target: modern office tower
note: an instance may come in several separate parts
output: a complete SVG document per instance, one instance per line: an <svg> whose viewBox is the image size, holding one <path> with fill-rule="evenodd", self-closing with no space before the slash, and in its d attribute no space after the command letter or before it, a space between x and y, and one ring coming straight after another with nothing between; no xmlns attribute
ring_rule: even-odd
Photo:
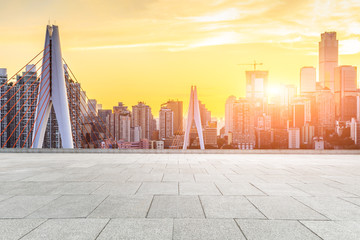
<svg viewBox="0 0 360 240"><path fill-rule="evenodd" d="M338 120L345 121L349 121L353 118L356 118L357 112L356 113L357 101L356 97L357 95L357 67L353 66L340 66L335 69L335 86L334 90L335 94L336 118Z"/></svg>
<svg viewBox="0 0 360 240"><path fill-rule="evenodd" d="M72 130L72 134L73 138L74 148L81 148L82 140L83 139L82 132L82 124L81 119L83 116L81 113L81 105L85 103L83 99L81 99L81 88L80 83L77 83L69 79L69 87L67 90L67 94L69 106L70 119ZM68 77L67 75L64 77Z"/></svg>
<svg viewBox="0 0 360 240"><path fill-rule="evenodd" d="M288 129L288 148L291 149L296 149L300 148L300 129L298 128L292 128Z"/></svg>
<svg viewBox="0 0 360 240"><path fill-rule="evenodd" d="M256 147L260 149L263 148L270 148L271 146L271 122L271 116L264 113L262 114L264 115L257 117L256 137Z"/></svg>
<svg viewBox="0 0 360 240"><path fill-rule="evenodd" d="M302 67L300 71L300 93L301 95L305 95L315 93L316 89L316 69L313 67Z"/></svg>
<svg viewBox="0 0 360 240"><path fill-rule="evenodd" d="M126 108L128 107L124 106L122 102L119 102L118 105L113 107L112 121L110 129L111 129L112 135L115 139L116 141L121 140L125 141L126 142L130 142L131 140L131 136L130 130L131 120L130 111Z"/></svg>
<svg viewBox="0 0 360 240"><path fill-rule="evenodd" d="M173 136L173 126L174 114L172 110L168 108L164 107L162 107L159 112L159 137L160 139L164 139L169 138Z"/></svg>
<svg viewBox="0 0 360 240"><path fill-rule="evenodd" d="M317 123L317 129L318 127L317 135L320 136L324 136L324 130L327 129L334 128L335 124L335 102L334 95L329 88L321 88L323 89L318 89L316 93L316 101Z"/></svg>
<svg viewBox="0 0 360 240"><path fill-rule="evenodd" d="M143 102L139 102L136 106L132 106L132 127L135 127L140 126L141 128L141 132L140 139L150 139L152 135L152 131L154 127L153 124L153 117L151 112L151 108Z"/></svg>
<svg viewBox="0 0 360 240"><path fill-rule="evenodd" d="M250 99L244 98L246 99L239 99L234 102L233 111L233 134L232 139L233 143L239 147L237 148L244 149L253 149L255 146L255 135L254 120L252 104Z"/></svg>
<svg viewBox="0 0 360 240"><path fill-rule="evenodd" d="M301 97L299 97L294 99L292 106L292 114L293 112L292 121L292 127L296 128L300 128L306 124L304 123L310 123L311 121L311 103L310 99Z"/></svg>
<svg viewBox="0 0 360 240"><path fill-rule="evenodd" d="M338 41L336 38L336 32L326 32L321 34L321 40L319 43L319 80L322 86L322 87L326 87L330 89L334 94L334 73L335 69L338 65Z"/></svg>
<svg viewBox="0 0 360 240"><path fill-rule="evenodd" d="M282 128L286 128L286 125L288 118L287 114L287 110L282 106L278 104L269 104L268 107L268 114L271 118L271 124L272 128L280 129Z"/></svg>
<svg viewBox="0 0 360 240"><path fill-rule="evenodd" d="M7 69L5 68L0 68L0 86L2 86L0 89L0 97L1 95L0 103L0 107L2 108L0 111L0 118L1 122L0 123L0 135L2 132L2 134L0 138L0 147L2 147L5 143L7 139L7 130L5 130L6 127L8 122L7 120L8 118L6 114L8 113L8 108L6 103L8 99L7 96L9 95L6 93L10 86L6 83L8 79L7 76Z"/></svg>
<svg viewBox="0 0 360 240"><path fill-rule="evenodd" d="M225 109L225 135L228 135L229 132L232 132L233 126L233 105L236 100L236 98L235 96L231 96L226 100Z"/></svg>
<svg viewBox="0 0 360 240"><path fill-rule="evenodd" d="M95 99L88 99L88 108L87 106L88 114L91 116L89 117L96 116L97 116L98 112L97 106L98 108L97 100Z"/></svg>
<svg viewBox="0 0 360 240"><path fill-rule="evenodd" d="M37 92L38 94L37 85L37 79L36 66L32 65L27 65L25 71L21 76L17 75L17 79L20 80L15 87L17 90L21 89L16 94L16 99L20 99L16 105L16 111L20 111L16 116L16 123L20 123L15 131L15 139L19 138L19 140L16 144L17 149L23 146L26 148L30 148L32 144L32 127L34 123L35 115L33 112L35 112L37 101ZM28 134L29 136L27 140ZM21 95L22 97L20 100Z"/></svg>
<svg viewBox="0 0 360 240"><path fill-rule="evenodd" d="M169 100L169 101L163 104L162 106L164 106L167 108L172 110L173 114L173 120L174 118L173 125L173 130L175 135L183 134L183 103L184 102L180 101Z"/></svg>
<svg viewBox="0 0 360 240"><path fill-rule="evenodd" d="M98 112L98 121L95 119L93 120L94 124L98 124L95 128L95 129L93 130L104 133L100 136L102 136L105 138L110 138L112 133L110 133L111 129L111 125L112 127L114 124L112 116L112 110L110 109L99 109Z"/></svg>
<svg viewBox="0 0 360 240"><path fill-rule="evenodd" d="M208 126L206 126L203 132L204 132L204 144L212 147L217 148L217 122L215 121L213 121L209 123Z"/></svg>
<svg viewBox="0 0 360 240"><path fill-rule="evenodd" d="M263 99L267 97L268 74L268 71L246 71L246 98L256 99L255 98Z"/></svg>
<svg viewBox="0 0 360 240"><path fill-rule="evenodd" d="M199 105L201 121L202 126L204 129L207 125L208 127L209 122L211 122L211 112L206 108L205 104L202 104L200 100L199 102Z"/></svg>

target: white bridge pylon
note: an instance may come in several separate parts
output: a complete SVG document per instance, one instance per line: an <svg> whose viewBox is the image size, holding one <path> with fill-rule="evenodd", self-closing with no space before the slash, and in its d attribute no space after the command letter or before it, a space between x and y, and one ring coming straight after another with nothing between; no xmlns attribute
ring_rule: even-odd
<svg viewBox="0 0 360 240"><path fill-rule="evenodd" d="M54 107L56 118L59 128L60 135L63 148L73 148L73 142L68 102L62 59L59 32L58 26L54 25L47 25L43 63L42 72L46 71L45 66L46 61L50 62L50 81L41 81L39 91L37 102L37 107L35 117L36 120L33 131L32 148L42 148L47 124L52 105Z"/></svg>
<svg viewBox="0 0 360 240"><path fill-rule="evenodd" d="M200 112L199 103L197 95L197 90L196 86L191 86L191 90L189 106L188 112L187 123L184 139L183 149L187 149L189 145L190 139L190 132L193 121L195 122L195 126L197 130L198 136L199 137L200 149L204 150L205 149L204 144L203 133L202 129Z"/></svg>

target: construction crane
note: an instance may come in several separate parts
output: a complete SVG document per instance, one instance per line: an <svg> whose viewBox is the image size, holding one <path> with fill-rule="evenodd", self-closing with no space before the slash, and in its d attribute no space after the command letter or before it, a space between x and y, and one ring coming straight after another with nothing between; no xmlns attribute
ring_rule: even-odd
<svg viewBox="0 0 360 240"><path fill-rule="evenodd" d="M254 59L254 63L242 64L236 64L239 65L250 65L254 67L254 71L256 71L256 66L259 65L263 65L263 63L257 63Z"/></svg>

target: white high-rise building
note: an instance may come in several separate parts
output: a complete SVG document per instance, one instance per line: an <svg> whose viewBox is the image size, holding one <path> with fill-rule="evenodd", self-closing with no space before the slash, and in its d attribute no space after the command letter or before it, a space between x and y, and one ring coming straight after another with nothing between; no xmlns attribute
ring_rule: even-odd
<svg viewBox="0 0 360 240"><path fill-rule="evenodd" d="M334 94L334 73L335 69L338 65L338 41L336 38L336 32L326 32L321 34L321 40L319 43L319 80L322 86L322 87L326 87L330 89Z"/></svg>
<svg viewBox="0 0 360 240"><path fill-rule="evenodd" d="M310 93L314 93L316 90L316 69L313 67L302 67L300 71L300 91L301 95L305 95Z"/></svg>
<svg viewBox="0 0 360 240"><path fill-rule="evenodd" d="M132 127L140 126L141 128L141 132L140 139L151 139L152 133L153 127L152 129L153 121L153 117L152 115L150 106L149 106L142 102L140 102L136 105L132 107L132 120L131 118L132 123Z"/></svg>
<svg viewBox="0 0 360 240"><path fill-rule="evenodd" d="M288 148L291 149L299 149L300 147L300 129L298 128L292 128L288 129Z"/></svg>
<svg viewBox="0 0 360 240"><path fill-rule="evenodd" d="M261 99L266 98L267 94L268 75L268 71L246 71L246 98L256 98Z"/></svg>

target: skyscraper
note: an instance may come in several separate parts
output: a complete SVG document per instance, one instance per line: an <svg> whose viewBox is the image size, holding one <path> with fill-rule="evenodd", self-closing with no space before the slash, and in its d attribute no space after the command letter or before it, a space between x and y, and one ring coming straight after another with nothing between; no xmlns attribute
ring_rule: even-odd
<svg viewBox="0 0 360 240"><path fill-rule="evenodd" d="M316 93L316 101L317 123L317 135L319 136L323 136L324 134L324 129L330 128L334 128L335 124L335 104L334 95L329 88L321 88L323 89L318 89Z"/></svg>
<svg viewBox="0 0 360 240"><path fill-rule="evenodd" d="M255 132L254 119L253 108L251 102L251 100L247 99L239 99L234 102L233 109L233 143L237 145L240 149L253 149L255 146Z"/></svg>
<svg viewBox="0 0 360 240"><path fill-rule="evenodd" d="M335 93L336 115L336 119L343 121L350 121L352 117L356 118L357 112L356 114L357 98L356 100L357 92L357 67L351 66L340 66L335 69Z"/></svg>
<svg viewBox="0 0 360 240"><path fill-rule="evenodd" d="M228 135L229 132L232 132L233 128L233 105L236 100L236 98L235 96L231 96L226 100L225 109L225 135Z"/></svg>
<svg viewBox="0 0 360 240"><path fill-rule="evenodd" d="M151 108L143 102L139 102L136 106L132 106L132 120L131 118L132 123L132 127L135 127L140 126L141 128L141 132L140 139L150 139L152 134L153 124L153 117L151 112Z"/></svg>
<svg viewBox="0 0 360 240"><path fill-rule="evenodd" d="M1 128L0 134L2 133L1 137L0 138L0 147L4 145L7 139L7 133L6 129L3 133L3 131L6 127L8 122L7 119L8 119L6 115L8 111L7 105L6 103L8 99L7 96L9 95L6 93L9 88L9 85L6 83L8 79L7 78L7 69L5 68L0 68L0 86L2 86L0 89L0 97L1 95L0 103L0 107L2 108L0 111L0 120L2 120L0 123L0 130Z"/></svg>
<svg viewBox="0 0 360 240"><path fill-rule="evenodd" d="M302 67L300 71L300 94L303 95L314 93L316 90L316 69L313 67Z"/></svg>
<svg viewBox="0 0 360 240"><path fill-rule="evenodd" d="M336 32L326 32L321 34L321 40L319 43L319 79L322 87L328 87L334 93L334 73L335 69L338 65L338 41L336 38Z"/></svg>
<svg viewBox="0 0 360 240"><path fill-rule="evenodd" d="M118 105L113 107L112 122L111 126L112 136L117 140L122 140L126 142L130 142L130 138L131 136L130 131L131 119L130 112L125 105L121 102L119 102Z"/></svg>
<svg viewBox="0 0 360 240"><path fill-rule="evenodd" d="M257 98L262 99L267 97L268 74L268 71L246 71L246 98L253 98L251 99Z"/></svg>
<svg viewBox="0 0 360 240"><path fill-rule="evenodd" d="M169 109L171 109L173 113L173 131L175 135L182 134L184 130L183 129L183 103L184 102L180 101L169 100L169 101L162 105Z"/></svg>
<svg viewBox="0 0 360 240"><path fill-rule="evenodd" d="M172 110L168 108L164 107L162 107L159 112L159 136L160 140L163 139L169 138L173 136L173 120L174 114Z"/></svg>

